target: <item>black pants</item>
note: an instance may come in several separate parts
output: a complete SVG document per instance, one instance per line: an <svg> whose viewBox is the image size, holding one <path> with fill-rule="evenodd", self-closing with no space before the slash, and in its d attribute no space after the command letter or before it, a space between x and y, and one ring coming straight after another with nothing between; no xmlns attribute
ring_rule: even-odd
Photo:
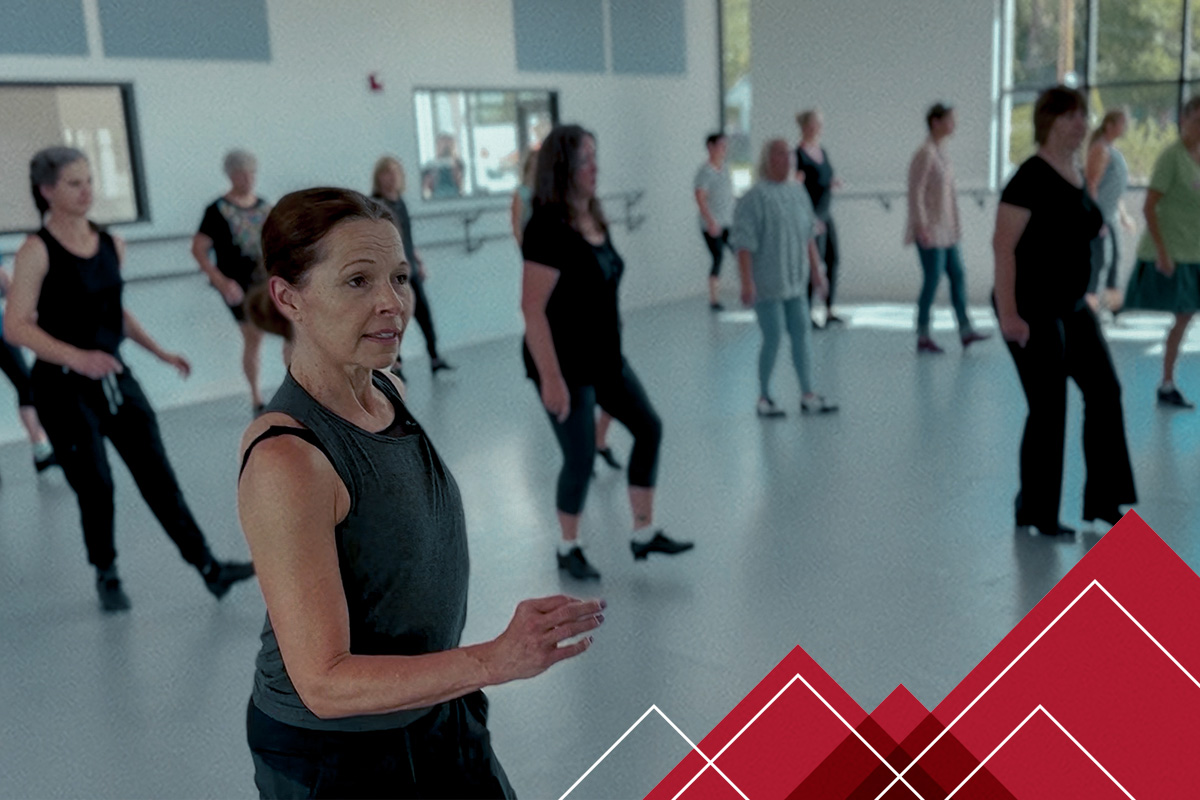
<svg viewBox="0 0 1200 800"><path fill-rule="evenodd" d="M38 360L32 372L36 407L67 480L77 495L89 562L102 571L115 561L113 481L104 439L110 440L129 469L144 499L188 563L200 568L212 560L205 539L186 504L164 449L155 414L127 366L124 372L103 381L89 379L75 373L64 373L61 367Z"/></svg>
<svg viewBox="0 0 1200 800"><path fill-rule="evenodd" d="M1024 349L1011 342L1007 343L1017 368L1029 409L1020 451L1020 490L1016 503L1016 524L1053 528L1057 523L1061 496L1067 404L1067 379L1073 379L1083 394L1083 445L1086 473L1083 507L1084 519L1092 519L1115 510L1117 506L1136 502L1136 494L1126 439L1121 400L1121 387L1094 313L1085 305L1064 317L1027 320L1031 334Z"/></svg>
<svg viewBox="0 0 1200 800"><path fill-rule="evenodd" d="M628 429L634 438L628 469L629 486L649 488L655 486L662 433L662 423L630 365L623 358L621 372L610 380L599 382L595 385L571 387L571 406L567 419L561 423L551 414L550 420L564 456L564 462L558 478L556 500L558 510L567 514L579 514L583 509L595 459L595 409L597 405Z"/></svg>
<svg viewBox="0 0 1200 800"><path fill-rule="evenodd" d="M34 405L32 385L29 369L21 352L15 347L0 338L0 371L3 371L12 383L17 392L19 407L29 407Z"/></svg>
<svg viewBox="0 0 1200 800"><path fill-rule="evenodd" d="M516 798L504 771L492 749L486 724L488 701L482 692L478 692L441 704L424 717L403 728L365 732L319 731L287 725L268 716L250 702L247 711L247 736L255 769L255 782L262 799L290 800L294 798L499 798Z"/></svg>
<svg viewBox="0 0 1200 800"><path fill-rule="evenodd" d="M423 281L417 273L415 265L409 280L415 300L414 316L425 338L427 352L431 359L438 359L437 339L431 315L429 303L423 285Z"/></svg>
<svg viewBox="0 0 1200 800"><path fill-rule="evenodd" d="M1116 223L1108 223L1108 235L1103 237L1097 237L1091 240L1092 270L1088 286L1088 293L1093 294L1097 292L1103 276L1105 289L1116 290L1117 283L1120 253L1119 240Z"/></svg>
<svg viewBox="0 0 1200 800"><path fill-rule="evenodd" d="M712 257L712 265L710 271L710 277L718 277L722 263L724 252L729 246L728 240L729 234L729 229L725 227L717 238L709 235L707 231L703 231L704 239Z"/></svg>
<svg viewBox="0 0 1200 800"><path fill-rule="evenodd" d="M819 255L825 265L828 283L828 295L825 302L827 309L831 308L834 301L840 257L836 228L831 217L823 220L825 227L825 232L816 237L816 244ZM808 288L808 298L811 306L813 288L810 281Z"/></svg>

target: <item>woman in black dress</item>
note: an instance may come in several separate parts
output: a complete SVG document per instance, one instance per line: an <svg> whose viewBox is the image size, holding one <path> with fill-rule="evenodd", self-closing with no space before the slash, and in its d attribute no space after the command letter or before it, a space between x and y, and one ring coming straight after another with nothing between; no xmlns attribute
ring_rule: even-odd
<svg viewBox="0 0 1200 800"><path fill-rule="evenodd" d="M34 202L43 216L43 228L25 240L17 254L3 333L11 343L31 349L39 358L32 369L34 400L68 482L77 494L89 561L96 569L99 598L104 611L122 611L131 607L115 568L113 482L104 439L110 440L130 471L142 495L187 562L200 572L210 593L220 599L233 584L254 575L252 564L219 562L213 556L186 503L165 452L154 412L118 349L126 336L186 378L191 366L183 356L162 349L122 304L124 242L95 226L87 217L92 201L90 168L84 154L71 148L53 147L36 153L29 168Z"/></svg>
<svg viewBox="0 0 1200 800"><path fill-rule="evenodd" d="M1067 405L1067 380L1074 380L1084 397L1083 444L1087 474L1083 500L1083 519L1113 524L1121 517L1119 506L1137 502L1124 427L1120 384L1095 315L1085 298L1091 273L1091 243L1103 226L1103 216L1088 191L1076 157L1088 132L1086 99L1076 90L1059 86L1041 93L1035 105L1034 119L1037 154L1025 161L1002 191L994 237L995 269L994 302L1001 330L1016 366L1029 407L1020 453L1020 489L1015 500L1016 525L1045 535L1072 534L1073 529L1059 521Z"/></svg>

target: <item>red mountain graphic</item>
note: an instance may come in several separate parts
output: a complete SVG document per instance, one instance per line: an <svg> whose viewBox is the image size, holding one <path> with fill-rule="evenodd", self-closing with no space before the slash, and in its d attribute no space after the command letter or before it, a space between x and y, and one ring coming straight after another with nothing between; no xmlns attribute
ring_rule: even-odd
<svg viewBox="0 0 1200 800"><path fill-rule="evenodd" d="M1133 798L1151 800L1200 797L1196 755L1200 749L1200 579L1135 513L1129 512L931 713L901 685L868 716L799 646L794 649L648 795L649 800L882 800L907 799L1012 800Z"/></svg>

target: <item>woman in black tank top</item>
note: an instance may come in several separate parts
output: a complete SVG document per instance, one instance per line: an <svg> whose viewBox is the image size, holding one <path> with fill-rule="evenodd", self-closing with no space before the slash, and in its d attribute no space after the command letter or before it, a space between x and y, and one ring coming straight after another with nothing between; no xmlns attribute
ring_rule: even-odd
<svg viewBox="0 0 1200 800"><path fill-rule="evenodd" d="M125 245L87 220L92 198L89 166L81 151L58 146L39 152L31 162L30 173L34 203L45 218L43 227L22 244L16 259L4 330L6 340L34 351L38 359L32 371L35 403L68 481L77 494L89 560L96 569L98 594L104 611L122 611L131 607L115 568L113 484L104 441L110 439L132 473L140 491L186 561L198 569L211 593L220 599L234 583L254 575L252 564L215 561L185 502L163 447L155 416L139 385L120 357L119 347L125 335L186 377L191 367L183 357L163 350L122 306L121 262Z"/></svg>
<svg viewBox="0 0 1200 800"><path fill-rule="evenodd" d="M268 280L246 306L258 325L292 330L293 356L285 383L244 436L238 502L242 525L256 563L268 612L247 715L247 733L261 797L514 797L513 791L490 745L483 687L534 675L588 648L591 638L559 645L600 625L604 603L561 596L522 601L506 631L490 642L461 648L469 569L465 523L459 490L449 470L403 403L401 381L388 372L412 313L410 269L399 232L385 206L347 189L311 189L282 197L263 227L263 251Z"/></svg>

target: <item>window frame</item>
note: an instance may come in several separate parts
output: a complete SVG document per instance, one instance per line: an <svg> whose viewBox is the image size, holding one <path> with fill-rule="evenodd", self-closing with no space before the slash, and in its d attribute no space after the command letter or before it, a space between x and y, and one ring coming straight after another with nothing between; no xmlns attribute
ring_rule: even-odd
<svg viewBox="0 0 1200 800"><path fill-rule="evenodd" d="M1200 85L1200 68L1195 76L1188 76L1188 62L1191 54L1193 16L1200 0L1181 0L1183 5L1180 34L1180 55L1178 73L1174 79L1158 79L1097 81L1093 78L1098 69L1099 7L1100 0L1086 0L1086 27L1084 69L1075 88L1087 95L1095 90L1149 87L1175 87L1175 112L1177 121L1188 96L1189 85ZM1013 78L1016 32L1016 0L1002 0L999 50L1000 78L996 109L997 148L993 178L996 188L1003 186L1011 171L1008 160L1011 143L1012 99L1014 95L1039 92L1049 87L1038 85L1015 84ZM1147 183L1130 181L1129 189L1145 189Z"/></svg>

